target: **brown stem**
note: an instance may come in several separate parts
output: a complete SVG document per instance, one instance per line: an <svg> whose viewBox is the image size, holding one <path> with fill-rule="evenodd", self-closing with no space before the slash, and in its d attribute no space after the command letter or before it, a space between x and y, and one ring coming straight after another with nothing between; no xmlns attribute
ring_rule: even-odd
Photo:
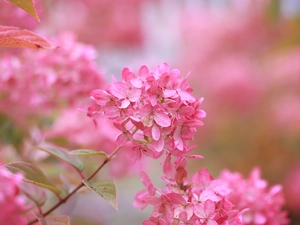
<svg viewBox="0 0 300 225"><path fill-rule="evenodd" d="M85 185L81 182L76 188L65 197L63 198L58 202L51 208L46 212L45 212L41 215L44 216L44 217L48 215L56 209L61 205L63 204L73 195L81 188ZM121 146L118 146L111 155L105 159L101 165L97 168L98 169L85 180L90 180L106 165L119 150L120 150ZM32 225L37 222L38 222L38 219L36 219L28 223L28 225Z"/></svg>

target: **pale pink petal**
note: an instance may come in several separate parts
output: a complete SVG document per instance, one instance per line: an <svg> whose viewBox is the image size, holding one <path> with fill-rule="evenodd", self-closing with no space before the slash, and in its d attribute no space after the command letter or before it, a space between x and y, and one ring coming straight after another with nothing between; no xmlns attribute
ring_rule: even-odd
<svg viewBox="0 0 300 225"><path fill-rule="evenodd" d="M137 78L133 79L130 81L130 82L133 87L138 88L142 88L143 86L143 84L141 80Z"/></svg>
<svg viewBox="0 0 300 225"><path fill-rule="evenodd" d="M177 96L177 91L175 90L165 89L163 92L163 97L167 98L172 97L177 97L178 95Z"/></svg>
<svg viewBox="0 0 300 225"><path fill-rule="evenodd" d="M215 211L215 203L213 201L209 200L207 200L204 204L204 210L206 215L208 216L214 213Z"/></svg>
<svg viewBox="0 0 300 225"><path fill-rule="evenodd" d="M122 109L129 107L128 106L130 105L130 101L128 99L124 99L121 104L122 105L118 107Z"/></svg>
<svg viewBox="0 0 300 225"><path fill-rule="evenodd" d="M126 144L128 140L128 138L126 134L122 133L117 137L116 142L118 146L122 146Z"/></svg>
<svg viewBox="0 0 300 225"><path fill-rule="evenodd" d="M216 221L212 220L208 220L207 223L207 225L218 225L218 223Z"/></svg>
<svg viewBox="0 0 300 225"><path fill-rule="evenodd" d="M154 119L156 123L162 127L169 127L171 124L171 120L168 115L162 112L155 112L154 115Z"/></svg>
<svg viewBox="0 0 300 225"><path fill-rule="evenodd" d="M95 90L91 92L91 96L95 101L98 104L102 106L105 106L108 101L110 101L111 95L105 91L101 90Z"/></svg>
<svg viewBox="0 0 300 225"><path fill-rule="evenodd" d="M131 163L133 164L140 161L142 155L141 151L138 146L135 146L132 148L133 152L131 156Z"/></svg>
<svg viewBox="0 0 300 225"><path fill-rule="evenodd" d="M156 152L160 152L163 151L164 147L164 138L165 137L161 136L158 141L153 140L153 144L152 142L154 148Z"/></svg>
<svg viewBox="0 0 300 225"><path fill-rule="evenodd" d="M169 154L164 161L163 167L163 171L165 175L171 175L173 170L173 167L171 161L171 155Z"/></svg>
<svg viewBox="0 0 300 225"><path fill-rule="evenodd" d="M192 95L185 91L181 90L177 90L177 92L180 97L182 101L194 102L195 100L195 99Z"/></svg>
<svg viewBox="0 0 300 225"><path fill-rule="evenodd" d="M141 94L141 89L133 88L128 94L128 98L131 102L135 102L139 100L140 100Z"/></svg>
<svg viewBox="0 0 300 225"><path fill-rule="evenodd" d="M115 106L108 106L110 107L105 107L104 111L106 116L109 118L115 118L119 116L120 114L119 108Z"/></svg>
<svg viewBox="0 0 300 225"><path fill-rule="evenodd" d="M194 114L195 113L195 109L193 107L189 106L185 106L181 107L178 111L178 113L182 116L190 116Z"/></svg>
<svg viewBox="0 0 300 225"><path fill-rule="evenodd" d="M126 82L131 82L129 81L133 79L136 78L135 74L131 71L129 67L125 67L122 71L122 79Z"/></svg>
<svg viewBox="0 0 300 225"><path fill-rule="evenodd" d="M150 104L146 104L145 106L144 104L140 110L140 115L142 116L146 116L150 114L152 110L152 106Z"/></svg>
<svg viewBox="0 0 300 225"><path fill-rule="evenodd" d="M207 216L204 209L204 204L195 204L194 207L194 212L196 216L202 219L205 218L207 218Z"/></svg>
<svg viewBox="0 0 300 225"><path fill-rule="evenodd" d="M161 135L161 133L159 127L154 124L151 130L152 130L152 138L157 141L157 139L158 141Z"/></svg>
<svg viewBox="0 0 300 225"><path fill-rule="evenodd" d="M179 79L180 75L180 71L177 69L172 69L169 73L171 77L171 78L173 81L177 81Z"/></svg>
<svg viewBox="0 0 300 225"><path fill-rule="evenodd" d="M149 70L147 66L143 65L144 66L141 66L138 73L139 77L143 79L143 80L147 79L145 78L148 77L149 73Z"/></svg>
<svg viewBox="0 0 300 225"><path fill-rule="evenodd" d="M112 95L120 99L122 99L126 98L126 91L128 87L128 85L124 83L120 82L116 82L114 83L109 86L109 89Z"/></svg>

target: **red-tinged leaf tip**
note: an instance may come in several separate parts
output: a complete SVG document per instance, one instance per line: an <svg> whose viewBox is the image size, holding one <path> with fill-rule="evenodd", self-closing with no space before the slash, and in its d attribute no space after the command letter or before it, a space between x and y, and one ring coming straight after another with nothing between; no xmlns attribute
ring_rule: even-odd
<svg viewBox="0 0 300 225"><path fill-rule="evenodd" d="M186 156L186 158L189 158L196 159L194 158L199 159L204 159L204 157L200 155L190 155Z"/></svg>
<svg viewBox="0 0 300 225"><path fill-rule="evenodd" d="M32 32L25 29L22 29L18 27L4 26L0 25L0 46L9 47L27 48L40 49L54 49L55 47L50 44L50 43L40 36Z"/></svg>
<svg viewBox="0 0 300 225"><path fill-rule="evenodd" d="M40 20L37 14L33 0L7 0L12 3L18 7L22 9L28 13L36 19L36 20L40 22Z"/></svg>

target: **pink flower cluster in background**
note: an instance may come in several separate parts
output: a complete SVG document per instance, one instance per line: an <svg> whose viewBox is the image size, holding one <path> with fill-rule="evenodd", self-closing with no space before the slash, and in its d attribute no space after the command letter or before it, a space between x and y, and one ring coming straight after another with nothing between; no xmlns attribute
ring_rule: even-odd
<svg viewBox="0 0 300 225"><path fill-rule="evenodd" d="M251 172L248 178L244 178L243 175L237 172L231 172L228 170L223 170L218 178L220 181L230 189L230 193L227 195L227 199L234 204L234 208L240 210L247 208L248 209L243 215L243 220L244 224L257 224L272 225L287 224L290 222L287 218L287 212L281 210L285 202L283 194L281 185L275 185L268 188L268 184L266 180L261 179L260 174L261 173L259 168L254 168Z"/></svg>
<svg viewBox="0 0 300 225"><path fill-rule="evenodd" d="M143 222L143 225L191 224L202 225L219 225L217 224L239 225L243 225L242 216L244 212L240 210L236 210L234 206L226 197L230 192L231 190L218 180L214 180L206 169L202 169L197 173L193 175L192 179L187 179L187 171L182 167L178 167L173 178L164 178L168 183L165 189L155 188L146 173L142 172L142 181L147 188L147 189L139 192L136 196L134 206L144 209L149 204L153 205L153 210L150 219Z"/></svg>
<svg viewBox="0 0 300 225"><path fill-rule="evenodd" d="M260 178L260 172L258 168L253 169L249 178L245 178L239 173L232 173L227 170L223 170L218 178L214 179L205 168L194 174L191 179L187 179L187 171L182 167L178 167L175 174L172 178L163 178L167 183L166 188L160 189L154 186L145 172L141 173L143 184L148 188L139 192L135 197L135 201L134 206L143 209L148 205L153 205L153 209L152 214L149 220L144 221L143 225L168 224L174 223L179 224L219 225L217 224L228 225L248 224L257 225L271 225L288 224L287 212L282 210L284 199L281 185L277 185L267 188L268 183Z"/></svg>
<svg viewBox="0 0 300 225"><path fill-rule="evenodd" d="M22 181L23 177L22 175L13 175L5 168L0 165L0 207L1 211L0 216L0 224L19 225L24 225L28 223L25 216L24 217L25 211L29 209L29 205L27 205L25 198L19 194L19 186Z"/></svg>
<svg viewBox="0 0 300 225"><path fill-rule="evenodd" d="M103 86L104 82L102 74L97 67L95 61L95 49L91 46L77 43L74 37L70 34L63 34L52 43L61 45L57 49L49 51L23 50L17 56L9 53L3 56L0 62L0 69L1 73L0 82L0 91L1 99L0 112L11 116L13 120L19 124L24 124L28 123L28 118L36 116L39 118L48 116L52 113L68 107L81 106L86 99L86 95L94 88Z"/></svg>
<svg viewBox="0 0 300 225"><path fill-rule="evenodd" d="M121 146L129 141L134 144L133 151L132 162L139 161L143 154L156 159L165 151L168 159L172 155L177 157L178 163L184 159L186 153L190 152L193 148L188 145L188 141L192 140L197 127L203 125L201 119L205 117L205 112L199 108L203 99L195 99L192 95L193 90L189 86L186 79L180 79L180 72L176 69L170 70L167 62L159 65L151 72L146 66L142 66L136 76L128 67L122 70L122 81L114 81L105 91L100 89L94 90L91 94L91 98L95 103L88 108L88 116L95 116L99 114L103 114L114 121L114 125L122 132L117 138L117 143ZM165 161L167 164L170 159Z"/></svg>

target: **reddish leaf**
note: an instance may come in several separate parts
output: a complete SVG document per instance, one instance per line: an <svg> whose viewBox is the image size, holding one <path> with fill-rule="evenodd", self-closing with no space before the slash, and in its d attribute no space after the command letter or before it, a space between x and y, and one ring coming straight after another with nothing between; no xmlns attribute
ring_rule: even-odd
<svg viewBox="0 0 300 225"><path fill-rule="evenodd" d="M50 225L70 225L70 218L67 216L50 216L46 218L47 224Z"/></svg>
<svg viewBox="0 0 300 225"><path fill-rule="evenodd" d="M54 49L55 47L53 46L47 41L43 38L36 34L32 32L18 27L4 26L0 25L0 46L11 47L36 48L34 49Z"/></svg>
<svg viewBox="0 0 300 225"><path fill-rule="evenodd" d="M39 214L35 214L34 212L34 214L38 220L38 223L41 225L70 225L70 218L67 216L62 215L54 216L49 216L46 218Z"/></svg>
<svg viewBox="0 0 300 225"><path fill-rule="evenodd" d="M31 15L38 21L40 21L38 16L36 12L35 6L34 5L33 0L7 0L10 2L14 4L25 11Z"/></svg>

